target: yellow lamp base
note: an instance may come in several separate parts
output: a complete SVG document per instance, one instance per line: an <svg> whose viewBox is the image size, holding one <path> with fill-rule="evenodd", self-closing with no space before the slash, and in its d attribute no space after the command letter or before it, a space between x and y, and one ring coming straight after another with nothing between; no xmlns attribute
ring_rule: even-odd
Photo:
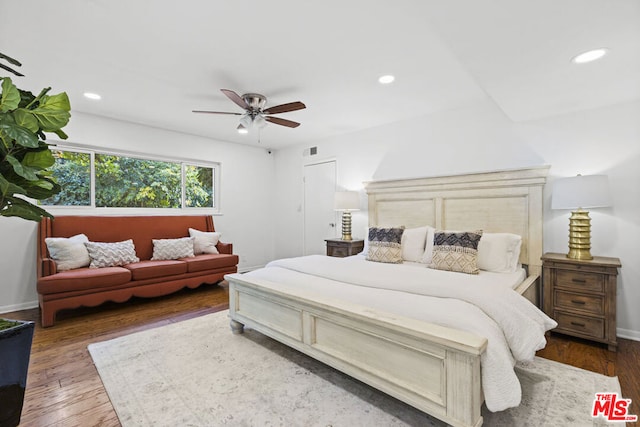
<svg viewBox="0 0 640 427"><path fill-rule="evenodd" d="M352 241L351 229L352 217L350 212L348 211L344 211L342 217L342 240Z"/></svg>
<svg viewBox="0 0 640 427"><path fill-rule="evenodd" d="M573 211L570 218L569 231L569 250L567 257L572 259L587 260L593 259L590 250L591 246L590 241L591 237L590 232L591 226L590 224L591 220L588 211L580 209L576 211Z"/></svg>

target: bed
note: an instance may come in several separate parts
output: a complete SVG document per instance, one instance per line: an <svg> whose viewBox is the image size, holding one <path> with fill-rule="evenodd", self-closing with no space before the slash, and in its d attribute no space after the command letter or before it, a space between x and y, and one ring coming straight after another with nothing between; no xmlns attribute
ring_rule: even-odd
<svg viewBox="0 0 640 427"><path fill-rule="evenodd" d="M519 402L519 395L509 401L510 392L498 399L494 396L502 387L519 389L519 384L505 384L513 370L514 358L533 357L535 350L544 344L544 332L554 325L536 306L539 302L542 243L542 190L549 167L534 167L524 169L428 178L367 182L369 227L386 227L402 225L408 228L429 225L441 230L481 230L494 233L511 233L522 237L519 259L524 269L499 287L489 275L479 274L476 279L491 283L490 291L460 277L469 275L439 271L408 265L387 265L353 257L343 259L315 256L276 261L265 268L250 273L225 275L229 284L231 329L240 334L245 326L259 331L454 426L482 426L481 408L484 401L492 399L493 410ZM442 278L454 275L464 282L454 297L438 294L446 286L435 285L423 294L421 287L427 274ZM464 328L452 314L478 303L469 315L472 319L493 311L496 317L476 326ZM505 353L502 343L496 344L502 334L508 347ZM493 307L492 300L500 301L501 306ZM504 330L495 331L495 323ZM490 292L505 296L494 297Z"/></svg>

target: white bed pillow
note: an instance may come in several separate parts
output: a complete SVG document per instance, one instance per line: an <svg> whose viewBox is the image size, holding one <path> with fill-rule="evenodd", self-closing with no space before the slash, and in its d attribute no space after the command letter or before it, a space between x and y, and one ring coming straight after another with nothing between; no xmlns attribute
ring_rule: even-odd
<svg viewBox="0 0 640 427"><path fill-rule="evenodd" d="M429 227L425 226L421 227L405 229L402 235L401 241L402 253L402 257L403 261L420 262L424 253L426 240Z"/></svg>
<svg viewBox="0 0 640 427"><path fill-rule="evenodd" d="M216 246L220 239L221 233L217 232L205 232L191 228L189 228L189 235L194 238L194 254L218 254L219 252Z"/></svg>
<svg viewBox="0 0 640 427"><path fill-rule="evenodd" d="M152 239L153 247L153 254L151 260L173 260L190 257L194 257L194 237L183 237L185 238L167 239Z"/></svg>
<svg viewBox="0 0 640 427"><path fill-rule="evenodd" d="M435 232L435 228L427 225L427 234L425 242L425 248L422 257L419 262L429 265L431 263L433 254L434 238Z"/></svg>
<svg viewBox="0 0 640 427"><path fill-rule="evenodd" d="M478 245L478 265L479 269L487 271L503 273L511 273L516 271L519 266L519 259L522 241L521 236L510 233L483 233L482 237Z"/></svg>
<svg viewBox="0 0 640 427"><path fill-rule="evenodd" d="M56 237L45 238L45 242L50 256L55 262L58 271L64 271L89 266L91 261L87 249L83 243L90 242L85 234L79 234L68 238Z"/></svg>

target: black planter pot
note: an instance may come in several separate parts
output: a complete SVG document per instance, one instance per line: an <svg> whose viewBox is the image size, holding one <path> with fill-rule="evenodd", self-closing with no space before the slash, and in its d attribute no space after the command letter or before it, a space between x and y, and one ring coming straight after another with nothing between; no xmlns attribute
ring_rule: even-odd
<svg viewBox="0 0 640 427"><path fill-rule="evenodd" d="M0 330L0 427L14 427L19 424L23 405L32 342L34 330L34 322L16 321L17 325L8 329Z"/></svg>

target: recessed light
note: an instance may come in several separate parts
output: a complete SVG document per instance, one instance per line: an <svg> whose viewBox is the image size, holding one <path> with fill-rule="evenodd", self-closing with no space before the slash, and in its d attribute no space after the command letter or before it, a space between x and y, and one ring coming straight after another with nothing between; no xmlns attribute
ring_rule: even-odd
<svg viewBox="0 0 640 427"><path fill-rule="evenodd" d="M101 99L101 95L94 93L88 92L86 92L83 94L86 98L94 100L99 100Z"/></svg>
<svg viewBox="0 0 640 427"><path fill-rule="evenodd" d="M379 77L378 81L382 84L387 84L392 83L395 79L396 78L392 75L384 75L380 77Z"/></svg>
<svg viewBox="0 0 640 427"><path fill-rule="evenodd" d="M577 64L581 64L591 62L597 60L601 58L607 54L607 48L600 48L581 53L573 58L572 61Z"/></svg>

